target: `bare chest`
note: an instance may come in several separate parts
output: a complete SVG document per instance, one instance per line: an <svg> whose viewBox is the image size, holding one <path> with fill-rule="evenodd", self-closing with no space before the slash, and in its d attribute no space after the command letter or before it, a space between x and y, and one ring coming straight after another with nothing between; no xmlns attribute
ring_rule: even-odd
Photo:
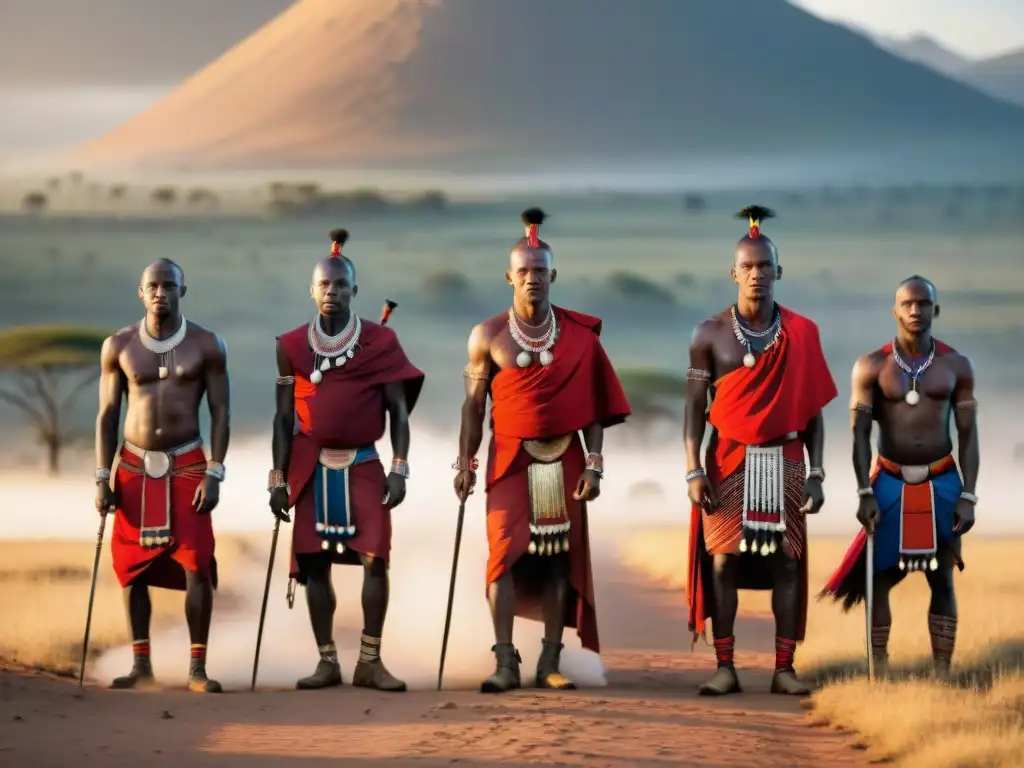
<svg viewBox="0 0 1024 768"><path fill-rule="evenodd" d="M947 359L939 357L915 378L899 366L893 358L889 355L878 377L878 392L885 401L896 402L916 402L930 401L940 403L947 403L951 400L956 384L956 374ZM912 361L907 364L916 375L923 361ZM913 394L907 395L912 392L917 392L916 398Z"/></svg>
<svg viewBox="0 0 1024 768"><path fill-rule="evenodd" d="M121 367L130 385L143 387L162 382L172 383L177 386L196 386L201 383L204 371L204 356L198 343L187 338L169 353L159 354L151 351L143 346L141 342L133 340L122 353L120 359Z"/></svg>
<svg viewBox="0 0 1024 768"><path fill-rule="evenodd" d="M744 366L744 358L748 353L748 348L737 339L731 327L724 325L715 331L711 347L713 359L714 370L711 371L713 379L718 379L735 370ZM752 351L756 358L760 352L755 347Z"/></svg>

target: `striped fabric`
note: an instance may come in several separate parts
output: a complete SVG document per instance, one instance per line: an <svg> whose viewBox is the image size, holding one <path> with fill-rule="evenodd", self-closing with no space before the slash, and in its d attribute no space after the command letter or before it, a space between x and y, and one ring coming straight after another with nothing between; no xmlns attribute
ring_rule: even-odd
<svg viewBox="0 0 1024 768"><path fill-rule="evenodd" d="M744 479L745 465L741 464L730 476L723 480L716 490L718 505L711 513L703 512L703 529L706 549L710 555L738 553L738 546L743 534L742 521L742 510L744 499ZM804 501L803 490L806 479L806 468L804 463L783 459L783 476L787 524L782 548L790 557L799 558L803 555L806 533L806 521L804 513L799 511Z"/></svg>

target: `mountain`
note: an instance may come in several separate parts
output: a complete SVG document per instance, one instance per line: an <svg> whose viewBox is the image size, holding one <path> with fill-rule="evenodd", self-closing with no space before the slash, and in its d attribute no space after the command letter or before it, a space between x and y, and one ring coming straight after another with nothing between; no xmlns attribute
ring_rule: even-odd
<svg viewBox="0 0 1024 768"><path fill-rule="evenodd" d="M97 0L0 0L0 86L18 88L76 86L102 87L172 85L203 66L285 9L293 0Z"/></svg>
<svg viewBox="0 0 1024 768"><path fill-rule="evenodd" d="M973 60L962 56L946 48L933 38L923 34L918 34L905 38L896 38L877 35L873 37L879 45L890 52L909 61L918 63L940 73L955 77L966 70L973 64Z"/></svg>
<svg viewBox="0 0 1024 768"><path fill-rule="evenodd" d="M645 0L642 15L631 0L298 0L279 16L187 80L162 101L111 132L78 148L74 162L186 170L338 168L546 169L645 162L658 165L727 162L741 168L770 156L807 167L835 157L861 170L912 172L958 169L1006 172L1005 152L1024 147L1024 112L892 55L846 29L824 22L782 0Z"/></svg>
<svg viewBox="0 0 1024 768"><path fill-rule="evenodd" d="M1024 106L1024 48L1014 52L983 60L972 65L962 73L962 78L976 87L990 94L1010 102Z"/></svg>

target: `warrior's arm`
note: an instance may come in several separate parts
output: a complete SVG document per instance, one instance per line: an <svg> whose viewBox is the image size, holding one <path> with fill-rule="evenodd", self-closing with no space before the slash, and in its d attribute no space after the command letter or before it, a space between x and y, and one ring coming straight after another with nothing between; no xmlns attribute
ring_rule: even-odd
<svg viewBox="0 0 1024 768"><path fill-rule="evenodd" d="M385 385L385 396L389 417L391 445L393 458L408 461L410 438L409 416L405 390L403 382L393 382Z"/></svg>
<svg viewBox="0 0 1024 768"><path fill-rule="evenodd" d="M824 451L824 419L820 410L808 423L800 436L806 448L810 469L823 469Z"/></svg>
<svg viewBox="0 0 1024 768"><path fill-rule="evenodd" d="M125 394L127 381L119 361L121 346L116 337L109 337L104 342L101 352L101 376L99 386L99 408L96 424L95 447L97 468L110 470L117 450L122 400Z"/></svg>
<svg viewBox="0 0 1024 768"><path fill-rule="evenodd" d="M703 468L703 463L700 453L706 427L706 415L710 385L714 372L714 359L710 336L711 328L708 320L697 326L692 337L689 352L690 364L686 376L684 414L684 440L688 470L693 471Z"/></svg>
<svg viewBox="0 0 1024 768"><path fill-rule="evenodd" d="M601 455L603 447L604 425L598 421L589 425L582 430L587 452L591 454Z"/></svg>
<svg viewBox="0 0 1024 768"><path fill-rule="evenodd" d="M275 394L276 408L273 424L273 438L272 442L273 468L287 475L292 445L295 415L294 388L294 369L279 341L276 348L278 375Z"/></svg>
<svg viewBox="0 0 1024 768"><path fill-rule="evenodd" d="M211 421L210 456L212 461L223 464L227 453L230 436L230 384L227 366L227 356L226 347L221 336L214 334L204 367L207 398Z"/></svg>
<svg viewBox="0 0 1024 768"><path fill-rule="evenodd" d="M468 344L469 362L464 371L465 387L466 396L461 411L461 420L459 450L459 458L470 459L476 456L483 438L483 426L490 383L492 365L489 340L484 325L478 325L472 330Z"/></svg>
<svg viewBox="0 0 1024 768"><path fill-rule="evenodd" d="M871 438L873 425L873 411L872 407L874 386L877 376L877 372L872 360L868 355L859 359L854 365L851 377L851 421L853 436L853 465L859 489L869 488L872 458Z"/></svg>
<svg viewBox="0 0 1024 768"><path fill-rule="evenodd" d="M964 492L974 494L980 467L980 455L977 419L977 404L974 391L975 380L973 366L969 358L963 357L960 364L953 396L954 419L958 435L959 453L959 460Z"/></svg>

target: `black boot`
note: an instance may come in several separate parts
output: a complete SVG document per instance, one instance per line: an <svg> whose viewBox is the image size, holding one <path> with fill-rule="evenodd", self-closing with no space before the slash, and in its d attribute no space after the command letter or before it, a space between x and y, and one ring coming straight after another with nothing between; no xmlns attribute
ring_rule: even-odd
<svg viewBox="0 0 1024 768"><path fill-rule="evenodd" d="M115 678L110 685L110 689L141 689L154 687L156 684L149 656L135 656L132 669L128 675Z"/></svg>
<svg viewBox="0 0 1024 768"><path fill-rule="evenodd" d="M720 696L743 692L733 664L729 663L720 663L715 672L710 679L699 687L698 692L700 696Z"/></svg>
<svg viewBox="0 0 1024 768"><path fill-rule="evenodd" d="M314 673L310 676L297 680L297 689L304 690L310 690L342 685L342 677L335 646L333 642L322 646L318 649L321 656Z"/></svg>
<svg viewBox="0 0 1024 768"><path fill-rule="evenodd" d="M537 688L547 688L561 690L574 690L576 685L560 673L559 668L561 651L564 646L560 643L552 643L546 639L542 639L542 651L537 664L536 684Z"/></svg>
<svg viewBox="0 0 1024 768"><path fill-rule="evenodd" d="M779 694L801 696L809 696L812 690L802 681L798 677L794 669L790 667L775 672L772 679L770 691L774 694Z"/></svg>
<svg viewBox="0 0 1024 768"><path fill-rule="evenodd" d="M193 645L193 653L190 664L188 688L189 692L206 693L221 693L223 689L219 682L208 678L205 666L205 657L206 649L205 645Z"/></svg>
<svg viewBox="0 0 1024 768"><path fill-rule="evenodd" d="M512 643L498 643L491 648L495 654L497 663L495 672L482 683L480 689L482 693L501 693L521 687L520 668L521 658L517 651Z"/></svg>

